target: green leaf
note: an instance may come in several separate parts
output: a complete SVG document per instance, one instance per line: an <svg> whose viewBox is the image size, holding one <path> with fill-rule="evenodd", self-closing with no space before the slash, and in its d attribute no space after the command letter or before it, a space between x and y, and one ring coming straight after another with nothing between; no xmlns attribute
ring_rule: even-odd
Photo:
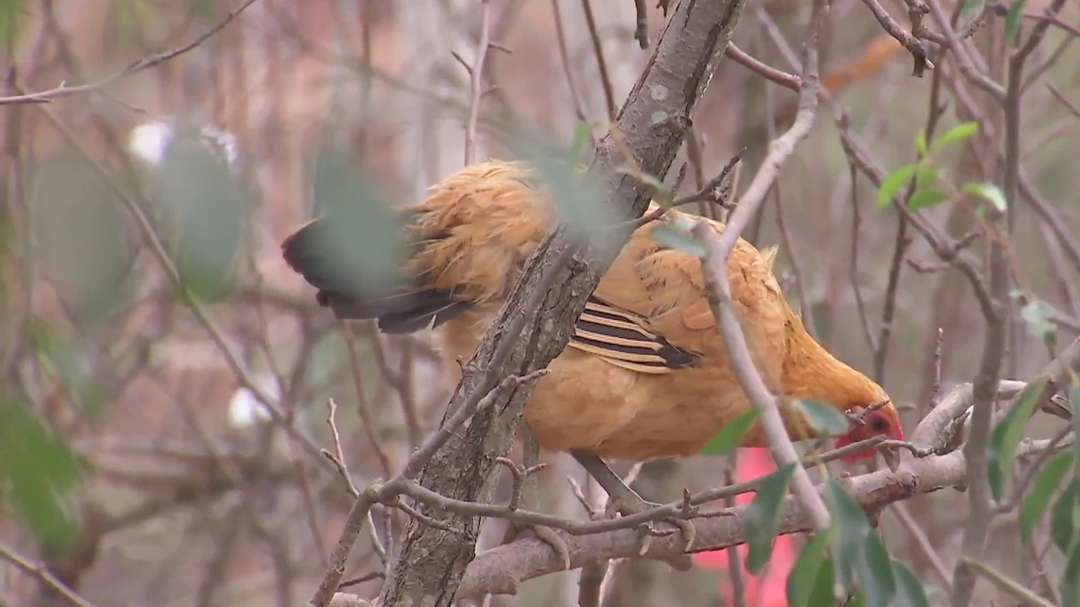
<svg viewBox="0 0 1080 607"><path fill-rule="evenodd" d="M33 251L35 268L50 280L60 298L79 324L97 325L115 317L125 306L132 289L131 269L136 249L116 200L106 181L84 160L73 156L62 155L43 162L32 179L30 206L33 210Z"/></svg>
<svg viewBox="0 0 1080 607"><path fill-rule="evenodd" d="M1030 543L1032 539L1032 533L1046 510L1054 493L1073 464L1073 455L1069 453L1060 453L1049 461L1038 474L1032 483L1030 489L1024 499L1019 517L1023 541Z"/></svg>
<svg viewBox="0 0 1080 607"><path fill-rule="evenodd" d="M574 236L585 241L596 250L607 250L620 246L615 227L629 219L613 205L609 204L601 180L596 173L583 171L574 152L561 149L540 137L524 134L512 144L521 157L529 162L536 171L560 220Z"/></svg>
<svg viewBox="0 0 1080 607"><path fill-rule="evenodd" d="M27 8L28 0L0 0L0 46L9 52L13 49L22 21L28 12Z"/></svg>
<svg viewBox="0 0 1080 607"><path fill-rule="evenodd" d="M1005 212L1008 205L1003 193L995 184L984 182L973 182L965 185L963 189L964 193L973 196L980 198L989 203L992 207L1001 212Z"/></svg>
<svg viewBox="0 0 1080 607"><path fill-rule="evenodd" d="M1045 380L1038 380L1028 384L1017 398L1017 404L1011 408L999 424L992 430L988 455L988 475L994 499L1000 500L1004 493L1005 486L1013 468L1017 446L1023 435L1026 425L1036 406L1045 384Z"/></svg>
<svg viewBox="0 0 1080 607"><path fill-rule="evenodd" d="M746 563L748 571L758 573L768 560L778 528L782 511L783 499L794 470L795 464L788 464L761 480L754 499L745 512L742 524L744 535L748 538L749 552Z"/></svg>
<svg viewBox="0 0 1080 607"><path fill-rule="evenodd" d="M892 603L892 607L930 607L929 601L924 588L923 584L905 564L894 559L892 563L896 590Z"/></svg>
<svg viewBox="0 0 1080 607"><path fill-rule="evenodd" d="M244 235L248 203L246 195L222 151L212 147L202 130L190 132L186 128L177 127L179 131L170 145L159 167L159 200L167 219L169 241L174 251L177 268L186 287L202 297L213 299L226 295L231 287L235 261Z"/></svg>
<svg viewBox="0 0 1080 607"><path fill-rule="evenodd" d="M1076 457L1076 461L1080 463L1080 379L1074 378L1074 384L1071 393L1070 401L1072 414L1074 438L1074 452Z"/></svg>
<svg viewBox="0 0 1080 607"><path fill-rule="evenodd" d="M924 129L917 132L915 143L917 152L920 159L926 157L929 152L926 133Z"/></svg>
<svg viewBox="0 0 1080 607"><path fill-rule="evenodd" d="M833 523L837 530L835 535L833 552L840 581L847 588L855 581L858 560L861 560L866 538L873 532L861 507L836 481L830 479L826 486L824 498L833 519Z"/></svg>
<svg viewBox="0 0 1080 607"><path fill-rule="evenodd" d="M573 140L571 146L571 156L579 162L583 162L587 145L590 143L590 135L592 131L592 125L586 122L580 122L575 125Z"/></svg>
<svg viewBox="0 0 1080 607"><path fill-rule="evenodd" d="M963 142L975 135L978 131L979 127L977 122L972 121L961 123L953 127L937 138L934 141L930 148L930 155L934 154L952 145Z"/></svg>
<svg viewBox="0 0 1080 607"><path fill-rule="evenodd" d="M880 537L875 533L871 532L866 538L862 547L862 553L857 562L857 577L860 588L865 595L868 607L888 607L895 593L895 585L892 561Z"/></svg>
<svg viewBox="0 0 1080 607"><path fill-rule="evenodd" d="M1077 542L1072 548L1067 560L1063 573L1061 577L1062 581L1061 593L1063 606L1074 607L1080 606L1080 542Z"/></svg>
<svg viewBox="0 0 1080 607"><path fill-rule="evenodd" d="M402 218L385 201L374 179L366 174L359 159L331 147L318 150L315 162L314 187L316 214L326 217L320 228L324 233L311 245L319 248L311 254L321 264L318 270L321 274L335 277L335 283L348 293L369 292L392 288L401 282L400 268L407 251L403 238Z"/></svg>
<svg viewBox="0 0 1080 607"><path fill-rule="evenodd" d="M917 166L915 177L915 190L916 192L932 188L936 183L940 174L937 168L930 164L926 163L922 163Z"/></svg>
<svg viewBox="0 0 1080 607"><path fill-rule="evenodd" d="M741 442L742 438L753 424L758 415L757 409L750 409L725 424L719 433L710 440L702 450L702 454L711 455L726 455L733 451Z"/></svg>
<svg viewBox="0 0 1080 607"><path fill-rule="evenodd" d="M848 419L834 407L819 401L805 399L795 401L796 405L802 412L813 429L822 435L831 436L842 434L848 431L850 425Z"/></svg>
<svg viewBox="0 0 1080 607"><path fill-rule="evenodd" d="M1056 344L1057 328L1055 324L1051 319L1056 315L1056 311L1050 304L1038 299L1031 299L1022 306L1019 313L1030 334L1052 348Z"/></svg>
<svg viewBox="0 0 1080 607"><path fill-rule="evenodd" d="M821 576L823 567L828 559L826 552L829 541L829 532L822 532L812 536L803 547L786 581L786 592L788 607L812 607L820 603L811 602ZM830 595L833 581L829 578Z"/></svg>
<svg viewBox="0 0 1080 607"><path fill-rule="evenodd" d="M907 184L916 173L918 166L913 164L909 164L896 169L884 178L879 188L877 198L877 208L884 209L888 207L901 188Z"/></svg>
<svg viewBox="0 0 1080 607"><path fill-rule="evenodd" d="M912 211L920 210L943 202L949 199L948 195L937 190L929 189L917 191L908 202L908 208Z"/></svg>
<svg viewBox="0 0 1080 607"><path fill-rule="evenodd" d="M1010 43L1014 43L1019 30L1024 9L1027 3L1027 0L1013 0L1006 17L1005 28L1006 38Z"/></svg>
<svg viewBox="0 0 1080 607"><path fill-rule="evenodd" d="M650 232L651 238L663 247L684 252L700 259L705 257L705 250L703 245L689 233L678 229L668 224L661 224L654 227Z"/></svg>
<svg viewBox="0 0 1080 607"><path fill-rule="evenodd" d="M961 26L966 26L969 19L981 13L986 4L986 0L966 0L961 9L959 21Z"/></svg>
<svg viewBox="0 0 1080 607"><path fill-rule="evenodd" d="M15 510L46 547L60 549L68 543L77 531L77 526L67 506L66 496L80 481L80 472L74 456L65 444L52 435L22 404L6 401L0 393L0 486L9 485L11 498Z"/></svg>
<svg viewBox="0 0 1080 607"><path fill-rule="evenodd" d="M1052 509L1050 531L1052 540L1063 554L1068 554L1076 535L1076 530L1080 523L1080 480L1074 479L1060 496Z"/></svg>

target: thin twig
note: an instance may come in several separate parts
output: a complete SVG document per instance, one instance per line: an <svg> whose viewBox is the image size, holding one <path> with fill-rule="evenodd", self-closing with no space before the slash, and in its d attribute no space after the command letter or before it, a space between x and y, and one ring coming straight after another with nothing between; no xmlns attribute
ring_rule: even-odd
<svg viewBox="0 0 1080 607"><path fill-rule="evenodd" d="M999 588L1012 596L1023 604L1032 607L1055 607L1054 605L996 569L978 560L965 557L962 562L992 582Z"/></svg>
<svg viewBox="0 0 1080 607"><path fill-rule="evenodd" d="M0 542L0 557L28 575L36 579L70 604L76 607L96 607L93 603L83 597L51 573L45 565L33 562L20 554L4 543Z"/></svg>
<svg viewBox="0 0 1080 607"><path fill-rule="evenodd" d="M560 0L551 0L557 44L560 60L570 94L577 119L582 122L588 122L583 102L573 78L560 9L559 4Z"/></svg>
<svg viewBox="0 0 1080 607"><path fill-rule="evenodd" d="M473 164L476 158L476 144L479 109L483 92L482 83L482 72L489 46L490 6L490 0L481 0L481 23L475 58L471 68L467 67L470 80L470 91L468 115L465 133L465 142L464 161L466 166Z"/></svg>
<svg viewBox="0 0 1080 607"><path fill-rule="evenodd" d="M14 96L0 97L0 105L26 103L47 103L55 99L78 94L98 91L124 78L168 61L195 49L224 28L257 0L246 0L243 4L227 13L222 20L192 41L184 45L168 51L145 56L133 62L124 68L102 79L85 84L68 86L63 82L53 89L31 93L23 93Z"/></svg>
<svg viewBox="0 0 1080 607"><path fill-rule="evenodd" d="M597 28L593 12L589 0L581 0L586 22L598 67L605 98L605 102L609 119L613 123L616 119L616 108L613 89Z"/></svg>

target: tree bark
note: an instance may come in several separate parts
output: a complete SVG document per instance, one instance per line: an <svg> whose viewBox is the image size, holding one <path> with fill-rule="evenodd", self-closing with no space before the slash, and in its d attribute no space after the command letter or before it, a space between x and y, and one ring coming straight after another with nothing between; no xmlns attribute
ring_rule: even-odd
<svg viewBox="0 0 1080 607"><path fill-rule="evenodd" d="M631 91L611 132L599 143L593 169L605 178L609 193L608 203L628 218L641 216L649 204L651 189L640 180L616 169L637 165L645 174L664 178L689 128L691 112L705 91L730 39L746 0L684 0L676 6L645 70ZM561 227L546 238L526 264L519 281L469 363L449 405L448 412L492 389L504 376L525 374L546 367L564 348L586 300L618 251L578 253L574 239ZM438 528L414 519L410 521L388 573L380 598L380 605L451 605L468 564L473 560L480 519L451 516L426 508L424 514L440 520L448 529ZM452 437L424 466L419 483L431 490L459 500L482 501L487 497L485 487L496 458L508 452L531 389L525 386L497 396L493 405L477 413L461 435Z"/></svg>

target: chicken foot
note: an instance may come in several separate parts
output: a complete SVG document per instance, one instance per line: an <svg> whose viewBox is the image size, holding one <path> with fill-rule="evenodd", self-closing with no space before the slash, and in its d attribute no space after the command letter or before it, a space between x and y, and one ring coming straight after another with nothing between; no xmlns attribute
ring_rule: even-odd
<svg viewBox="0 0 1080 607"><path fill-rule="evenodd" d="M604 488L610 499L610 506L616 511L625 516L639 513L663 505L647 501L625 484L621 478L598 456L578 451L571 451L571 454L588 473ZM696 531L691 521L682 518L668 517L661 520L678 528L685 541L684 550L689 550L696 535ZM645 530L650 535L662 535L658 532L650 527Z"/></svg>
<svg viewBox="0 0 1080 607"><path fill-rule="evenodd" d="M551 547L554 553L561 559L564 571L570 569L571 563L568 545L554 529L540 525L531 524L525 525L511 519L510 524L503 539L503 543L507 543L528 530L538 539ZM522 442L522 460L521 469L526 470L534 470L539 464L540 447L535 435L527 425L523 425L520 431ZM526 473L521 481L519 500L530 509L538 500L536 479Z"/></svg>

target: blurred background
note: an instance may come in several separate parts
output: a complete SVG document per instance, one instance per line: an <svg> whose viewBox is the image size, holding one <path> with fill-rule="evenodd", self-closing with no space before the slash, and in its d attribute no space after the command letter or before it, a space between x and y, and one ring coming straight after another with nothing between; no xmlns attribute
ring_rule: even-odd
<svg viewBox="0 0 1080 607"><path fill-rule="evenodd" d="M367 324L340 325L281 259L279 242L324 204L353 197L388 206L419 201L428 186L463 166L471 66L480 29L479 1L260 0L187 53L82 93L0 108L0 547L36 562L99 606L299 605L315 587L351 500L318 451L333 448L328 401L334 398L344 456L359 486L394 471L441 417L449 388L431 334L384 337ZM932 393L936 328L943 328L942 375L946 388L974 377L984 326L967 285L908 228L893 309L886 304L898 233L896 211L876 208L874 187L852 176L827 107L812 134L791 159L748 237L762 245L780 244L780 281L819 339L848 362L877 376L904 409L909 430L926 410ZM491 0L491 24L477 142L478 159L512 157L505 126L528 127L569 147L577 132L600 137L650 55L635 40L635 7L631 0L592 2L595 41L578 0ZM1080 234L1079 54L1068 31L1052 27L1033 64L1055 58L1024 100L1023 163L1055 221L1018 202L1015 257L1019 304L1025 309L1006 375L1026 378L1080 330L1080 270L1060 236ZM100 81L138 60L197 41L242 4L237 0L0 0L2 96ZM915 161L915 137L925 123L932 77L913 78L910 56L886 36L859 0L833 0L823 62L826 89L849 111L851 127L886 169ZM680 192L694 192L743 149L743 184L795 111L796 95L727 60L694 117L693 137L674 166L689 165ZM912 500L880 518L886 544L924 579L935 601L941 565L952 571L967 498L949 489ZM688 573L653 563L619 563L609 605L730 605L727 555L704 555ZM742 49L786 71L800 48L809 6L796 0L754 0L747 8L734 38ZM643 468L637 486L646 496L663 500L726 481L733 462L705 455L685 462L653 462ZM518 597L496 597L494 605L576 605L576 571L528 582ZM584 472L560 456L544 454L555 465L542 475L546 511L585 516L565 477L584 480ZM0 605L59 605L65 602L0 558ZM1027 581L1014 520L998 520L987 560ZM381 571L378 547L401 522L380 509L374 518L379 542L364 534L345 577ZM783 539L768 577L753 583L750 606L783 605L784 553L797 550L798 538ZM959 182L979 178L982 168L970 147L958 146L939 158L939 169ZM927 210L934 223L958 238L972 229L976 217L957 204ZM991 58L1002 48L1002 19L993 15L974 38ZM943 82L941 132L964 121ZM654 42L665 18L649 2L647 26ZM763 475L751 451L738 475ZM362 596L375 594L378 578L351 587ZM1078 5L1061 12L1062 22L1080 23ZM918 532L932 539L936 556L919 549ZM899 1L883 3L896 16L906 15ZM982 584L977 605L996 597ZM1043 0L1029 0L1026 12L1042 11ZM1072 110L1042 84L1051 82Z"/></svg>

